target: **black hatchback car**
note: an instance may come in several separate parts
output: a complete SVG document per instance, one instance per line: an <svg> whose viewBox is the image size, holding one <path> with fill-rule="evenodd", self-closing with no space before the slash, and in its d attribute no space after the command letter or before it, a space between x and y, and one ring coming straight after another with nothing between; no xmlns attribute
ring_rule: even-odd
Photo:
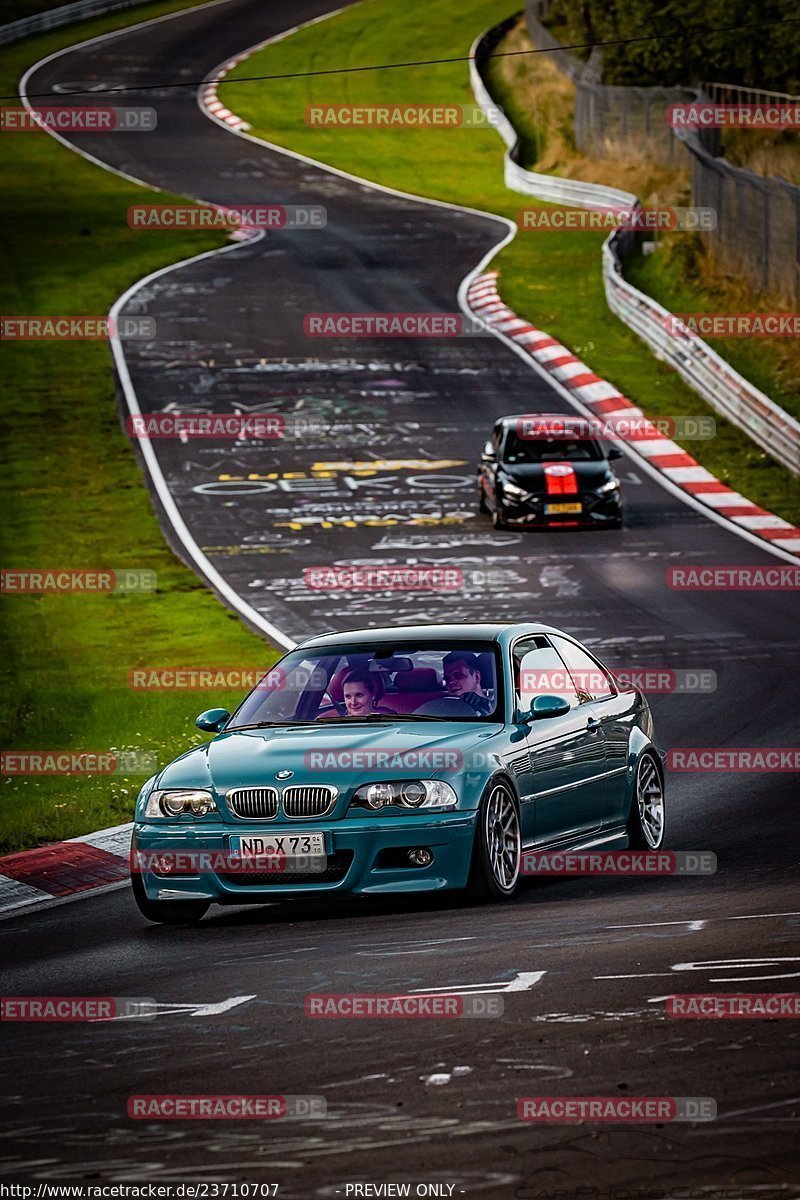
<svg viewBox="0 0 800 1200"><path fill-rule="evenodd" d="M495 423L491 439L485 445L478 467L479 511L491 514L494 528L527 527L593 527L620 528L622 524L620 483L609 462L622 456L616 445L605 450L602 442L592 434L592 423L583 418L552 414L506 416Z"/></svg>

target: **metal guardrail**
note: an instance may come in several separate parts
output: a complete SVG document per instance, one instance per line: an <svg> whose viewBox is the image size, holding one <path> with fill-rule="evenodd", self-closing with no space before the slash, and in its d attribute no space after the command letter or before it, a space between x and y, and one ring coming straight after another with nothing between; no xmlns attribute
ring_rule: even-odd
<svg viewBox="0 0 800 1200"><path fill-rule="evenodd" d="M672 334L671 329L671 313L624 279L616 241L619 235L615 233L603 243L603 278L607 302L612 311L646 342L657 357L672 366L690 386L706 400L714 410L748 434L757 444L796 475L800 475L800 424L767 396L739 374L699 337Z"/></svg>
<svg viewBox="0 0 800 1200"><path fill-rule="evenodd" d="M631 207L638 202L636 196L621 190L564 178L532 172L521 167L517 161L518 149L517 133L508 118L498 110L485 85L480 69L480 63L499 41L510 22L505 22L476 38L470 50L470 82L477 102L486 113L496 117L491 123L506 143L507 149L504 159L504 175L506 186L511 190L553 202L592 209Z"/></svg>
<svg viewBox="0 0 800 1200"><path fill-rule="evenodd" d="M605 240L602 250L602 272L606 299L611 310L647 343L657 358L671 365L681 376L715 410L749 435L759 446L794 473L800 475L800 424L736 371L700 338L670 332L672 314L623 278L622 265L626 244L634 235L617 229ZM594 184L554 177L525 170L516 161L518 149L517 133L505 116L493 123L507 145L504 174L507 188L540 198L587 208L630 207L640 202L631 194ZM504 27L500 25L477 38L470 51L470 78L476 101L489 114L496 108L480 72L480 63L498 41Z"/></svg>
<svg viewBox="0 0 800 1200"><path fill-rule="evenodd" d="M46 31L95 16L102 15L134 7L148 0L75 0L75 2L28 16L0 26L0 45L6 45L22 39L30 35Z"/></svg>

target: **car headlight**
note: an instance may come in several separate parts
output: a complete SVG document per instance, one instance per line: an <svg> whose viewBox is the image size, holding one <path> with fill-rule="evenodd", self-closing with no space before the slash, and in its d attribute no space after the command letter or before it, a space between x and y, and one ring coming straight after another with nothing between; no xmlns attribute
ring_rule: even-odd
<svg viewBox="0 0 800 1200"><path fill-rule="evenodd" d="M619 481L615 478L613 478L600 485L596 490L598 494L605 494L619 489Z"/></svg>
<svg viewBox="0 0 800 1200"><path fill-rule="evenodd" d="M529 497L530 493L517 485L509 481L502 480L502 486L503 492L509 499L521 501L525 500Z"/></svg>
<svg viewBox="0 0 800 1200"><path fill-rule="evenodd" d="M145 806L145 816L149 818L174 817L185 815L200 817L217 810L213 796L208 790L176 789L174 790L155 790L150 793Z"/></svg>
<svg viewBox="0 0 800 1200"><path fill-rule="evenodd" d="M352 805L373 810L378 810L388 805L395 805L402 808L413 809L424 808L445 809L457 806L458 800L457 794L449 784L438 780L400 780L367 784L358 788L351 801Z"/></svg>

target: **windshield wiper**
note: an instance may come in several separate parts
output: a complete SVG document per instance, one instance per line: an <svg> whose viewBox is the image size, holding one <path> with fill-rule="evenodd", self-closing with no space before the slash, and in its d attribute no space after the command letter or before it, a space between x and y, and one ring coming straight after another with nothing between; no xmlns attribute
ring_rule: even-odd
<svg viewBox="0 0 800 1200"><path fill-rule="evenodd" d="M283 726L284 727L295 725L303 725L308 723L293 721L266 721L225 727L221 732L227 732Z"/></svg>

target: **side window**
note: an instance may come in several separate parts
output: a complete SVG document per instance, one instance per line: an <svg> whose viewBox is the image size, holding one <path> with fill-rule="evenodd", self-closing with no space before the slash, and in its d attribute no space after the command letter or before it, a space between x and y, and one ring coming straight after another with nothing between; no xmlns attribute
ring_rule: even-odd
<svg viewBox="0 0 800 1200"><path fill-rule="evenodd" d="M513 653L514 679L517 705L527 711L536 697L542 695L559 695L569 701L571 707L575 707L581 702L569 672L561 658L543 636L522 639L515 645Z"/></svg>
<svg viewBox="0 0 800 1200"><path fill-rule="evenodd" d="M581 703L597 700L608 699L616 694L616 689L608 672L593 658L585 651L563 638L554 635L553 640L561 656L569 669L576 687Z"/></svg>

